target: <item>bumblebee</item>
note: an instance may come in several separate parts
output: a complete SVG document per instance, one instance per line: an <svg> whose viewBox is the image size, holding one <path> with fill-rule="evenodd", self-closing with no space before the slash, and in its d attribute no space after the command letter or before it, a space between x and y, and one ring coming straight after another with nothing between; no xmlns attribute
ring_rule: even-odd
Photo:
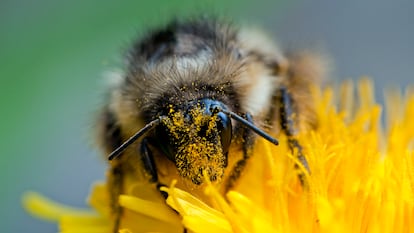
<svg viewBox="0 0 414 233"><path fill-rule="evenodd" d="M249 159L255 139L260 136L277 145L277 140L271 136L282 132L287 135L290 148L297 151L298 158L305 168L309 169L300 144L295 136L299 130L316 123L312 116L312 103L308 87L321 78L325 72L323 59L307 51L286 53L282 52L265 33L255 29L239 27L227 22L203 18L197 18L180 21L176 20L163 27L153 30L133 44L126 57L126 69L117 82L110 88L107 104L103 106L97 121L98 128L97 139L99 145L110 161L110 172L108 181L115 214L119 216L122 212L116 201L118 196L125 192L125 183L129 180L139 180L160 185L169 185L174 178L178 181L177 186L198 196L202 196L201 188L206 177L216 184L223 193L235 185ZM118 216L115 231L120 223ZM243 151L237 157L235 151Z"/></svg>

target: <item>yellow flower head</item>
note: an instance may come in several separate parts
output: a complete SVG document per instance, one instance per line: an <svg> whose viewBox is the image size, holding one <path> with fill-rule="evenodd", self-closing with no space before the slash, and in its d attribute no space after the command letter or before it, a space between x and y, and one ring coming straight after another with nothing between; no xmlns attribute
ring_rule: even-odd
<svg viewBox="0 0 414 233"><path fill-rule="evenodd" d="M207 205L192 195L172 185L161 189L169 194L166 200L150 184L136 184L130 187L131 193L119 196L119 203L125 210L122 219L120 232L183 232L185 228L189 232L329 232L410 232L414 227L414 161L413 157L414 131L414 93L407 93L404 100L395 92L387 96L387 121L385 131L381 125L381 107L374 102L372 84L367 80L362 80L358 86L358 97L355 102L352 83L348 82L342 84L337 96L330 87L322 91L316 88L312 91L316 101L315 107L318 125L315 130L301 133L298 138L304 150L311 172L307 173L289 149L286 137L280 136L280 146L275 146L262 139L258 139L254 148L253 155L237 185L223 197L205 177L206 186L205 193L211 200L212 205ZM33 193L28 193L24 199L24 204L28 211L47 220L59 221L60 232L111 232L112 228L109 200L105 185L100 184L94 186L89 202L94 211L78 210L59 205ZM298 179L298 172L305 175L305 186Z"/></svg>

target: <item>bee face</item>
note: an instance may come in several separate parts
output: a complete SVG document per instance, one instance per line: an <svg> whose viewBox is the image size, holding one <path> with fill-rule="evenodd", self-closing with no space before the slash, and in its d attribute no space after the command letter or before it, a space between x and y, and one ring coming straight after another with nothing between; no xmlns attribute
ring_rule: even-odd
<svg viewBox="0 0 414 233"><path fill-rule="evenodd" d="M232 127L230 118L219 110L227 108L221 102L210 99L202 99L188 102L184 105L172 107L163 118L159 126L155 129L155 133L152 139L154 143L170 161L176 164L177 169L181 177L190 179L195 184L201 184L204 171L212 181L222 178L224 174L224 170L227 166L227 156L232 136Z"/></svg>
<svg viewBox="0 0 414 233"><path fill-rule="evenodd" d="M254 143L254 132L276 144L278 142L257 126L267 126L275 130L285 130L291 136L298 126L284 112L285 104L277 104L279 89L284 89L293 108L286 112L301 112L310 101L295 101L307 97L307 87L316 77L322 74L304 59L293 59L285 58L278 48L260 33L237 28L232 25L211 20L200 19L181 22L174 22L161 29L154 31L134 44L127 57L127 68L120 82L110 90L108 104L104 107L98 124L99 132L97 136L101 146L112 161L112 170L122 171L121 181L126 179L145 180L167 184L173 179L198 185L202 184L205 176L218 183L227 183L226 187L231 187L242 169ZM242 151L243 156L237 158L231 153L232 149ZM278 127L277 121L285 124ZM303 61L296 64L295 60Z"/></svg>

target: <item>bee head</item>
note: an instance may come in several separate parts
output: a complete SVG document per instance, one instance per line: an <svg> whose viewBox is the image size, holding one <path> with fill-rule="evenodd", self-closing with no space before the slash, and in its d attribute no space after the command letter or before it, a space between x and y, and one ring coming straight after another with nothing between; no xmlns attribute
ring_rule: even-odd
<svg viewBox="0 0 414 233"><path fill-rule="evenodd" d="M227 165L227 155L230 145L232 137L232 126L230 117L222 112L228 108L221 102L213 99L203 98L205 99L196 100L175 106L169 106L165 117L162 117L161 123L156 127L154 140L165 156L170 160L175 163L179 172L182 177L191 179L194 184L201 184L203 177L205 171L212 181L219 179L224 175L224 170Z"/></svg>

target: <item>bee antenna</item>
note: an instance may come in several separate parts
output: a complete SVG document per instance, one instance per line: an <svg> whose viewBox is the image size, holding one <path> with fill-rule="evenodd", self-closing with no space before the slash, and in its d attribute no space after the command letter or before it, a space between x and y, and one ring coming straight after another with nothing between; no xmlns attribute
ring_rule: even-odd
<svg viewBox="0 0 414 233"><path fill-rule="evenodd" d="M123 151L130 145L142 136L149 131L153 129L158 125L159 125L161 121L161 117L154 120L153 120L147 124L141 129L127 140L121 145L113 151L111 153L108 157L109 162L110 161L120 156Z"/></svg>
<svg viewBox="0 0 414 233"><path fill-rule="evenodd" d="M247 120L245 119L233 112L222 109L219 110L221 111L235 120L241 123L245 126L249 128L255 132L255 133L264 138L270 142L276 145L280 144L279 143L278 140L274 138L265 132L261 129L260 129L256 126Z"/></svg>

